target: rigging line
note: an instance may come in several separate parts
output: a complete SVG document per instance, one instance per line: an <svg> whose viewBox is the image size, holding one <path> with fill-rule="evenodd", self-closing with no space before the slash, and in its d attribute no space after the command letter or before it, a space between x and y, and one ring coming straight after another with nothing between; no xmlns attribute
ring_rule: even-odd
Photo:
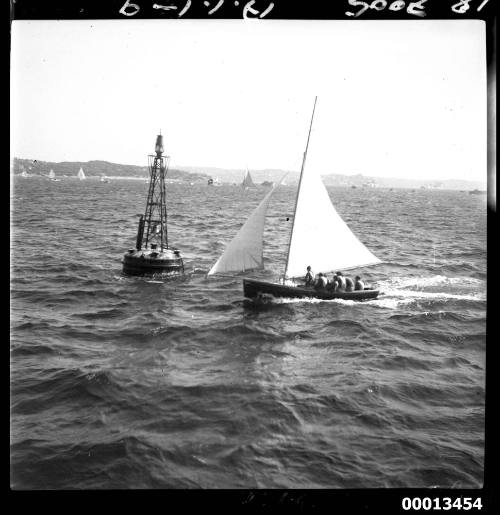
<svg viewBox="0 0 500 515"><path fill-rule="evenodd" d="M290 232L290 236L284 273L284 277L286 277L286 272L288 268L289 258L294 226L296 217L296 213L299 195L304 171L307 152L311 134L313 121L317 99L317 95L315 98L311 120L310 125L306 146L303 156L302 164L295 202L294 213L292 227Z"/></svg>

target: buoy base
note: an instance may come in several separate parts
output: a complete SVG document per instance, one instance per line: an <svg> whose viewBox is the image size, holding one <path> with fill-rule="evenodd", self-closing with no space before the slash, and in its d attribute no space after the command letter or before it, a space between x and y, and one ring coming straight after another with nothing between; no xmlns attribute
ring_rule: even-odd
<svg viewBox="0 0 500 515"><path fill-rule="evenodd" d="M122 261L123 267L123 273L129 275L135 275L176 274L182 275L184 272L184 267L183 260L178 249L170 248L162 250L152 249L140 249L142 250L131 249L125 254Z"/></svg>

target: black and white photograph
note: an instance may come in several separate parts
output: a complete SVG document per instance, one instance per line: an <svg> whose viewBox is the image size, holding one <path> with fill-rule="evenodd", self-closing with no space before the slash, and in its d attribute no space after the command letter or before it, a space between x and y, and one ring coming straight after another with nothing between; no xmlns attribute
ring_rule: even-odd
<svg viewBox="0 0 500 515"><path fill-rule="evenodd" d="M256 16L252 19L67 19L13 20L11 25L10 272L10 489L15 490L202 489L480 489L484 486L486 363L487 210L496 208L488 129L492 75L487 73L486 23L476 19L407 19L279 20ZM468 509L482 509L474 496ZM431 508L446 509L441 497Z"/></svg>

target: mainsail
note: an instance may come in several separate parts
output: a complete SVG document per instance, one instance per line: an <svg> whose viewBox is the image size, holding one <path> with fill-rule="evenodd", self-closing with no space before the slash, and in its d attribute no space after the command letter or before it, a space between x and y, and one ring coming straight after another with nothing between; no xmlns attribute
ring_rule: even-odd
<svg viewBox="0 0 500 515"><path fill-rule="evenodd" d="M255 187L255 185L252 179L249 171L247 170L246 174L242 183L242 187L246 188Z"/></svg>
<svg viewBox="0 0 500 515"><path fill-rule="evenodd" d="M85 179L86 177L82 168L81 167L78 173L78 178L81 180Z"/></svg>
<svg viewBox="0 0 500 515"><path fill-rule="evenodd" d="M277 184L264 198L259 205L252 213L236 235L227 246L224 252L208 273L210 275L217 273L234 272L238 272L250 270L263 267L263 236L266 213L271 196L276 188Z"/></svg>
<svg viewBox="0 0 500 515"><path fill-rule="evenodd" d="M55 174L53 170L51 169L48 176L49 176L50 179L54 179L55 178Z"/></svg>
<svg viewBox="0 0 500 515"><path fill-rule="evenodd" d="M306 267L310 265L315 272L325 272L348 269L380 263L379 259L370 252L358 239L339 215L332 204L327 191L318 173L311 170L303 175L298 195L292 231L290 247L285 274L288 278L305 275Z"/></svg>
<svg viewBox="0 0 500 515"><path fill-rule="evenodd" d="M315 272L327 272L376 264L381 262L359 241L339 215L332 204L327 191L318 173L311 170L305 172L305 163L314 114L314 108L306 148L304 153L300 179L296 200L295 211L285 271L285 277L291 278L305 275L306 268L310 265Z"/></svg>

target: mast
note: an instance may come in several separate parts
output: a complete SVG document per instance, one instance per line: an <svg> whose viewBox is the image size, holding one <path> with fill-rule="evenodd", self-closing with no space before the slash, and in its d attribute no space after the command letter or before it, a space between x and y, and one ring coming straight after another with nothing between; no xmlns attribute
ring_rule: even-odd
<svg viewBox="0 0 500 515"><path fill-rule="evenodd" d="M286 272L288 267L291 244L293 235L293 231L295 222L295 218L300 191L307 153L311 133L316 103L317 101L317 95L315 98L311 120L305 151L304 151L302 164L298 187L295 201L294 214L288 247L287 256L285 264L284 277L286 277Z"/></svg>

